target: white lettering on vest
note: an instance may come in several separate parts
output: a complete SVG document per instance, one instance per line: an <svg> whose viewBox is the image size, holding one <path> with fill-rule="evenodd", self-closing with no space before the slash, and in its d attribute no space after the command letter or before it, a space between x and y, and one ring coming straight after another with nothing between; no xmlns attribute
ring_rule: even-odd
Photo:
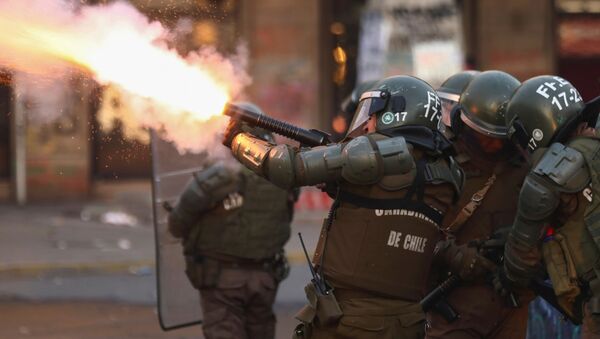
<svg viewBox="0 0 600 339"><path fill-rule="evenodd" d="M422 213L410 210L404 209L397 209L387 210L379 209L375 209L375 215L378 216L404 216L418 218L434 224L436 223Z"/></svg>
<svg viewBox="0 0 600 339"><path fill-rule="evenodd" d="M396 232L392 230L391 229L387 244L389 246L393 246L396 240L397 232Z"/></svg>
<svg viewBox="0 0 600 339"><path fill-rule="evenodd" d="M402 238L402 233L391 230L390 233L387 244L389 246L398 248Z"/></svg>
<svg viewBox="0 0 600 339"><path fill-rule="evenodd" d="M223 206L225 210L230 210L238 208L242 206L244 202L244 199L242 195L237 192L236 192L229 194L223 201Z"/></svg>
<svg viewBox="0 0 600 339"><path fill-rule="evenodd" d="M427 243L427 238L422 237L414 235L406 234L402 240L402 232L391 230L387 241L387 245L391 247L400 248L400 244L403 240L402 246L402 249L409 251L420 253L424 253Z"/></svg>
<svg viewBox="0 0 600 339"><path fill-rule="evenodd" d="M405 250L421 253L424 253L427 241L427 238L425 238L414 235L407 234L404 240L403 247L404 251Z"/></svg>

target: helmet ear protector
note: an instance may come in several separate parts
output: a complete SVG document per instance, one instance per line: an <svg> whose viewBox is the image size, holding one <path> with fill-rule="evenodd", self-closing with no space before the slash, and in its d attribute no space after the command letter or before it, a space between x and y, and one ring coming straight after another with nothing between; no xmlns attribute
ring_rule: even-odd
<svg viewBox="0 0 600 339"><path fill-rule="evenodd" d="M406 106L406 100L404 96L401 96L398 95L391 97L391 111L394 112L402 112L405 110Z"/></svg>
<svg viewBox="0 0 600 339"><path fill-rule="evenodd" d="M507 133L507 137L510 141L519 146L523 149L527 149L531 137L520 120L516 116L512 122L510 127Z"/></svg>

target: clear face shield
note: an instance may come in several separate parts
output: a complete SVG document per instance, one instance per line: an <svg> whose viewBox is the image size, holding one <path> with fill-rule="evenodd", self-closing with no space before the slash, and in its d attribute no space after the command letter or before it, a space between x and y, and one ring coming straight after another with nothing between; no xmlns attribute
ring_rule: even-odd
<svg viewBox="0 0 600 339"><path fill-rule="evenodd" d="M371 116L383 110L386 106L390 96L388 91L384 90L377 90L363 93L361 96L355 115L348 130L347 136L352 136L363 133L359 133L364 127Z"/></svg>
<svg viewBox="0 0 600 339"><path fill-rule="evenodd" d="M451 114L457 104L459 103L460 95L442 92L437 92L439 98L440 98L442 109L442 116L440 120L440 129L451 126Z"/></svg>

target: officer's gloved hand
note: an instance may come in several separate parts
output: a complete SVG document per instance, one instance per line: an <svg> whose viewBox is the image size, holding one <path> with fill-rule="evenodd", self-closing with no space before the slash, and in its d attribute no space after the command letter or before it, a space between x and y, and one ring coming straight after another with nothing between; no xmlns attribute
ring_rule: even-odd
<svg viewBox="0 0 600 339"><path fill-rule="evenodd" d="M460 278L466 281L471 281L483 277L484 274L488 272L492 272L496 269L496 265L479 253L479 248L467 244L457 245L453 238L441 242L437 244L436 254L439 258L435 259L447 266L450 271L460 276Z"/></svg>
<svg viewBox="0 0 600 339"><path fill-rule="evenodd" d="M235 119L230 119L228 126L226 128L223 138L222 144L231 149L231 145L233 140L237 134L244 132L243 129L244 123L239 121Z"/></svg>

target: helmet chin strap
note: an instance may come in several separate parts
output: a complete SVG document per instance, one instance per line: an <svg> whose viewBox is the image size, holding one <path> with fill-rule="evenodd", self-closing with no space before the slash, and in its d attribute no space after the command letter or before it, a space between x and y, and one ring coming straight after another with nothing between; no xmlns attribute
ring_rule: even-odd
<svg viewBox="0 0 600 339"><path fill-rule="evenodd" d="M528 146L529 141L531 137L530 136L525 129L521 121L516 117L511 126L509 133L509 139L518 147L525 152Z"/></svg>

